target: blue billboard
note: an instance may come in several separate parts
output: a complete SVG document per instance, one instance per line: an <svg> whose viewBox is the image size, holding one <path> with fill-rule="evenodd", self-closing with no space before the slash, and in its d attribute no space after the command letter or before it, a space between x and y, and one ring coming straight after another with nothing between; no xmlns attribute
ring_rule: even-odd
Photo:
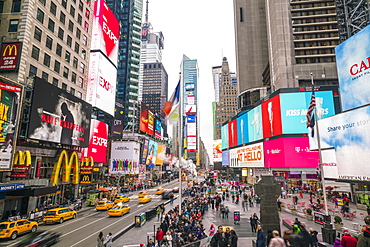
<svg viewBox="0 0 370 247"><path fill-rule="evenodd" d="M228 124L225 124L225 125L221 127L221 131L222 145L222 149L225 149L229 147L228 140Z"/></svg>
<svg viewBox="0 0 370 247"><path fill-rule="evenodd" d="M237 118L237 131L238 135L237 142L238 140L237 144L240 145L247 143L248 143L248 122L247 113L246 113Z"/></svg>
<svg viewBox="0 0 370 247"><path fill-rule="evenodd" d="M311 100L312 92L301 92L297 93L284 93L280 94L281 117L282 121L282 134L296 134L307 133L308 131L306 124L307 120L306 118L307 110ZM315 94L316 101L317 119L319 120L331 116L335 115L333 95L333 91L316 91Z"/></svg>
<svg viewBox="0 0 370 247"><path fill-rule="evenodd" d="M229 166L229 151L227 150L223 151L222 152L222 166Z"/></svg>
<svg viewBox="0 0 370 247"><path fill-rule="evenodd" d="M260 105L247 112L248 128L248 142L252 142L258 140L263 139L262 122L262 116L261 109L261 105Z"/></svg>
<svg viewBox="0 0 370 247"><path fill-rule="evenodd" d="M194 115L190 115L189 117L189 115L185 118L187 119L187 123L195 123L195 116Z"/></svg>

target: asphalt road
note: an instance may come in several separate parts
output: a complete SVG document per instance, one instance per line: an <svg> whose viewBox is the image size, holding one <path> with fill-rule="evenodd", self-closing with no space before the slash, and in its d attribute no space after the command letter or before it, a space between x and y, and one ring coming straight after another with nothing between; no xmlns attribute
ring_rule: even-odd
<svg viewBox="0 0 370 247"><path fill-rule="evenodd" d="M137 204L137 196L138 192L134 192L133 194L129 194L131 198L130 202L127 203L131 208L129 213L121 217L110 217L107 215L107 211L97 211L93 208L80 212L76 219L68 220L61 224L56 224L40 225L38 230L49 230L62 233L62 241L53 246L60 247L64 247L69 246L73 247L84 246L96 246L97 242L97 237L100 231L103 231L104 236L110 232L114 235L121 230L134 222L134 216L151 208L165 201L159 196L154 194L155 189L149 189L148 191L152 197L152 201L145 204ZM14 246L27 236L27 234L17 238L15 241L7 240L0 240L0 246ZM178 186L178 182L174 181L161 186L165 189L169 189Z"/></svg>

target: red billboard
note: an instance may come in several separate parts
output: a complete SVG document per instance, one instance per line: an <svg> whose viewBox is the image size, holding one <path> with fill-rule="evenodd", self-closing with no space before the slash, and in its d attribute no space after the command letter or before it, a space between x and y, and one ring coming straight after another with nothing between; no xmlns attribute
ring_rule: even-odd
<svg viewBox="0 0 370 247"><path fill-rule="evenodd" d="M108 57L111 62L117 67L118 51L120 30L120 26L118 21L114 14L104 0L96 0L94 7L94 14L92 35L92 39L91 50L99 50Z"/></svg>
<svg viewBox="0 0 370 247"><path fill-rule="evenodd" d="M141 107L140 120L140 131L145 132L143 133L147 133L148 129L148 113L149 109L147 107L144 103L141 103Z"/></svg>
<svg viewBox="0 0 370 247"><path fill-rule="evenodd" d="M154 131L155 117L152 111L148 110L148 123L147 134L150 135L154 135Z"/></svg>
<svg viewBox="0 0 370 247"><path fill-rule="evenodd" d="M108 126L106 123L93 119L91 119L90 133L90 137L87 155L87 157L92 157L94 161L95 162L102 163L106 163L108 136Z"/></svg>
<svg viewBox="0 0 370 247"><path fill-rule="evenodd" d="M280 100L280 96L278 95L266 101L261 104L262 110L263 138L268 138L274 136L283 134L282 133L282 124L281 115Z"/></svg>
<svg viewBox="0 0 370 247"><path fill-rule="evenodd" d="M237 126L237 120L235 119L228 123L228 129L229 137L228 135L229 141L229 147L233 147L238 145L238 141Z"/></svg>
<svg viewBox="0 0 370 247"><path fill-rule="evenodd" d="M14 42L10 43L2 43L1 47L0 60L0 71L14 71L18 69L19 64L19 60L21 53L21 43L19 42Z"/></svg>

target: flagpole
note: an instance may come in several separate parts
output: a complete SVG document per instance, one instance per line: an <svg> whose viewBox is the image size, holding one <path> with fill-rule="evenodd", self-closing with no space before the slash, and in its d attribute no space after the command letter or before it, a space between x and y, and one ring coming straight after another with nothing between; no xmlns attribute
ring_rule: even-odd
<svg viewBox="0 0 370 247"><path fill-rule="evenodd" d="M328 216L328 209L326 193L325 188L326 188L325 183L323 170L322 163L322 155L320 139L320 134L318 126L317 110L316 106L314 107L315 121L316 135L317 139L319 155L319 162L320 176L323 193L325 215ZM313 73L311 73L311 76L312 90L314 90L314 84L313 77ZM314 93L314 92L315 91L311 92Z"/></svg>
<svg viewBox="0 0 370 247"><path fill-rule="evenodd" d="M183 215L182 214L182 170L181 172L182 151L183 147L182 146L183 141L182 134L182 105L183 107L182 103L183 101L182 89L181 72L179 72L179 81L180 85L179 88L180 92L179 99L179 116L178 135L179 141L178 145L179 165L179 216Z"/></svg>

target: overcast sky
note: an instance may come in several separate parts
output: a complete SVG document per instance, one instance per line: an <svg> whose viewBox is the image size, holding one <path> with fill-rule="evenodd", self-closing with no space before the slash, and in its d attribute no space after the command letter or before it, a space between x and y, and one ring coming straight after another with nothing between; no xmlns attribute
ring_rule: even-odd
<svg viewBox="0 0 370 247"><path fill-rule="evenodd" d="M222 57L227 57L231 71L236 72L233 14L233 0L188 0L184 1L174 0L149 0L149 20L155 32L162 31L164 35L163 63L169 77L169 87L168 98L172 95L179 78L180 66L183 54L192 59L197 59L199 70L198 93L198 100L200 120L200 135L205 144L212 162L212 145L213 141L212 116L212 103L214 100L214 94L212 78L212 66L220 66L222 63ZM146 0L143 0L144 9L143 12L143 23L145 20L145 10Z"/></svg>

